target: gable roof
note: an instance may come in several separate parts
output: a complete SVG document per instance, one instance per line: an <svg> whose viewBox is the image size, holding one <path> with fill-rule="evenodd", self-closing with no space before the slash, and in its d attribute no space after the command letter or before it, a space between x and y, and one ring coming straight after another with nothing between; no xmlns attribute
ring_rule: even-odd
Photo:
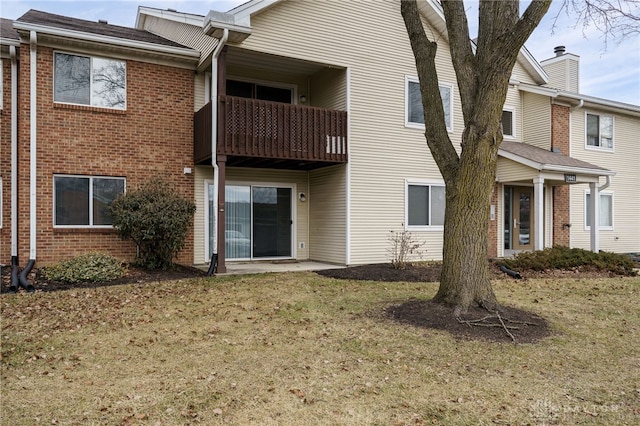
<svg viewBox="0 0 640 426"><path fill-rule="evenodd" d="M501 156L533 168L540 171L549 171L575 173L602 176L611 176L617 174L608 169L556 152L550 151L528 144L519 142L503 141L500 146L498 154Z"/></svg>
<svg viewBox="0 0 640 426"><path fill-rule="evenodd" d="M11 40L15 41L19 41L19 36L17 31L13 27L13 21L9 19L4 18L0 18L0 38L5 40L8 42Z"/></svg>
<svg viewBox="0 0 640 426"><path fill-rule="evenodd" d="M231 15L236 26L251 28L251 17L261 13L284 0L251 0L228 11L225 15ZM418 5L419 11L442 36L448 39L444 12L439 0L419 0ZM550 79L542 67L524 45L518 55L518 61L523 67L532 77L537 84L546 84ZM211 23L215 21L216 16L210 14L205 19L205 26L218 27Z"/></svg>
<svg viewBox="0 0 640 426"><path fill-rule="evenodd" d="M53 14L31 9L15 21L13 25L17 32L26 31L35 31L42 34L63 39L67 39L111 45L115 47L130 48L159 52L166 54L185 57L199 58L199 52L144 30L114 25L102 22L96 22Z"/></svg>

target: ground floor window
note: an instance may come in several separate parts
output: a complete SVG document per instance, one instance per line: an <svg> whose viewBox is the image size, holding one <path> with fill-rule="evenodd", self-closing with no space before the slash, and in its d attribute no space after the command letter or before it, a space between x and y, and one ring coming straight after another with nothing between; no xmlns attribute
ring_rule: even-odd
<svg viewBox="0 0 640 426"><path fill-rule="evenodd" d="M609 193L600 193L599 214L599 225L601 229L613 229L613 194ZM585 229L590 229L591 215L592 214L590 200L591 195L588 191L585 195Z"/></svg>
<svg viewBox="0 0 640 426"><path fill-rule="evenodd" d="M73 176L67 175L55 175L54 180L54 225L72 227L108 227L112 225L112 220L109 210L110 204L121 194L125 192L125 178L116 177Z"/></svg>
<svg viewBox="0 0 640 426"><path fill-rule="evenodd" d="M441 230L444 224L445 200L445 189L444 185L418 182L410 182L408 181L406 185L406 220L407 228L416 230L437 228Z"/></svg>

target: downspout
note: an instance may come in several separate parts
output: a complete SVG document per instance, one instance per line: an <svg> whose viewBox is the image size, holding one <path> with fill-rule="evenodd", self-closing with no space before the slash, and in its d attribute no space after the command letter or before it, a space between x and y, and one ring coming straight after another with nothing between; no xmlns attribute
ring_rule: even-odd
<svg viewBox="0 0 640 426"><path fill-rule="evenodd" d="M17 190L18 186L17 182L18 178L17 129L18 120L17 99L17 79L18 75L17 62L17 55L15 46L10 46L11 68L11 264L12 268L11 271L10 292L16 292L19 284L18 236L18 205Z"/></svg>
<svg viewBox="0 0 640 426"><path fill-rule="evenodd" d="M37 77L36 69L37 67L37 36L35 31L31 31L30 34L30 195L30 246L28 263L22 271L19 278L20 285L27 291L35 291L33 285L28 282L27 277L36 262L36 227L37 223L36 218L37 208L36 210L37 181L36 177L37 169L36 165L37 153Z"/></svg>
<svg viewBox="0 0 640 426"><path fill-rule="evenodd" d="M229 30L225 27L222 37L212 53L211 69L211 86L210 90L212 107L212 112L211 121L212 125L211 140L211 147L212 153L211 162L214 174L214 223L216 228L213 231L213 242L212 255L208 271L206 276L211 276L217 270L218 256L218 201L219 179L219 169L217 163L217 121L218 105L217 101L218 91L218 58L228 39Z"/></svg>

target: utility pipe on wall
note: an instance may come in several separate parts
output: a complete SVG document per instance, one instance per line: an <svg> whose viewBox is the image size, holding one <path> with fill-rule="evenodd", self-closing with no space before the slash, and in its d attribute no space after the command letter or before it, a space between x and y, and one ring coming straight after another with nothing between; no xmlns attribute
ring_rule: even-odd
<svg viewBox="0 0 640 426"><path fill-rule="evenodd" d="M37 181L36 177L37 169L36 165L37 155L37 50L37 36L35 31L31 31L30 34L30 184L29 188L30 202L30 236L29 261L19 276L20 285L28 291L34 291L33 286L28 282L27 277L36 262L36 229L37 221L36 213Z"/></svg>
<svg viewBox="0 0 640 426"><path fill-rule="evenodd" d="M212 155L211 159L214 175L214 220L212 256L210 261L210 265L206 276L211 276L217 267L218 245L218 202L219 180L219 169L217 163L217 115L218 110L217 106L218 86L217 82L218 78L218 58L228 39L229 30L225 28L222 37L212 53L211 72L211 85L210 89L212 108L212 114L211 121L212 125L211 138L211 145Z"/></svg>
<svg viewBox="0 0 640 426"><path fill-rule="evenodd" d="M11 266L12 264L10 287L11 291L17 291L19 280L18 238L18 200L17 196L18 180L17 126L18 122L17 97L17 80L18 76L17 59L17 55L15 46L10 46L11 70Z"/></svg>

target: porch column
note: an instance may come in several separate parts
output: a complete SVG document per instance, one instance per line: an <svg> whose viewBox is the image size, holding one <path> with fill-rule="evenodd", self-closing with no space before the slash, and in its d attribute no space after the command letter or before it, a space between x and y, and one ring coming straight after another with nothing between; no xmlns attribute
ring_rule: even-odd
<svg viewBox="0 0 640 426"><path fill-rule="evenodd" d="M539 177L534 179L534 230L534 250L542 250L544 247L544 178Z"/></svg>
<svg viewBox="0 0 640 426"><path fill-rule="evenodd" d="M217 155L218 175L218 201L217 205L218 209L217 237L218 245L218 258L217 273L226 273L225 235L225 198L226 176L226 155Z"/></svg>
<svg viewBox="0 0 640 426"><path fill-rule="evenodd" d="M590 208L591 213L589 226L590 226L590 250L597 253L599 250L599 186L599 182L592 182L589 184L590 190L590 200L588 208Z"/></svg>

